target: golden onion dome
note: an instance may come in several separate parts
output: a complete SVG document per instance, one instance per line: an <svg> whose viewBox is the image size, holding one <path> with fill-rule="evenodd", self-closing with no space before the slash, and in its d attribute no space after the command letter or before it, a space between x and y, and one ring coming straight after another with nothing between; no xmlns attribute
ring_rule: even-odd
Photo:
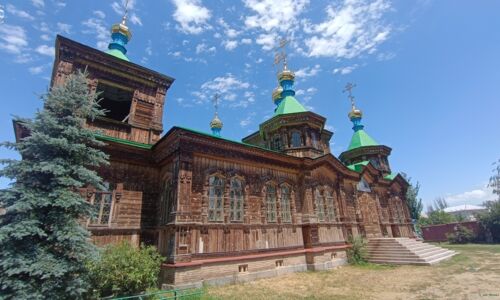
<svg viewBox="0 0 500 300"><path fill-rule="evenodd" d="M217 114L216 114L210 123L210 127L212 128L216 128L221 129L223 126L223 124L221 120L219 119Z"/></svg>
<svg viewBox="0 0 500 300"><path fill-rule="evenodd" d="M284 80L294 80L295 76L294 72L286 68L278 74L278 79L280 82Z"/></svg>
<svg viewBox="0 0 500 300"><path fill-rule="evenodd" d="M126 18L124 17L122 21L122 22L112 25L111 29L111 33L121 33L127 36L128 40L130 40L132 36L132 34L130 30L126 24Z"/></svg>
<svg viewBox="0 0 500 300"><path fill-rule="evenodd" d="M353 106L351 111L348 114L348 115L350 119L355 118L361 118L363 114L362 115L362 111L358 109Z"/></svg>
<svg viewBox="0 0 500 300"><path fill-rule="evenodd" d="M275 101L281 98L281 93L283 92L283 88L280 86L279 86L275 88L272 93L272 98L273 102L277 102Z"/></svg>

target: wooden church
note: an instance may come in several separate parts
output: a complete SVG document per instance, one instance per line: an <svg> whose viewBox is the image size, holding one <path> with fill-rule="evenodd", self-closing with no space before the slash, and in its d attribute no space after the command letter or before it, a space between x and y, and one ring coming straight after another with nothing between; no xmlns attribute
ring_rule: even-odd
<svg viewBox="0 0 500 300"><path fill-rule="evenodd" d="M345 264L348 237L360 235L367 237L413 237L414 233L405 197L408 184L400 175L391 172L388 158L392 148L376 143L365 131L361 122L363 113L353 105L349 117L355 127L349 148L337 158L330 152L330 141L334 133L325 129L326 118L304 108L295 97L293 72L285 66L278 76L279 86L271 93L276 108L273 116L261 124L256 132L237 142L221 137L222 122L216 115L210 124L213 130L207 133L175 126L162 135L165 97L175 79L129 61L125 46L132 36L124 20L112 27L112 39L108 51L103 52L57 35L51 85L61 84L70 73L86 68L90 75L90 89L101 92L101 106L108 111L105 116L86 123L106 145L103 150L110 155L110 165L102 168L100 174L108 186L107 190L87 189L85 195L99 213L86 223L94 242L101 245L127 240L137 246L141 243L155 245L166 259L162 267L161 283L181 287L242 281L306 270L322 270ZM23 134L17 127L16 137Z"/></svg>

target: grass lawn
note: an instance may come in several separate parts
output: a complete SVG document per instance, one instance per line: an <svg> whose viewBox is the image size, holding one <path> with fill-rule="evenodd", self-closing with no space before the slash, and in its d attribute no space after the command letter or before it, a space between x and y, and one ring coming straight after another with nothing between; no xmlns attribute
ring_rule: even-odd
<svg viewBox="0 0 500 300"><path fill-rule="evenodd" d="M461 252L451 259L434 266L399 266L385 265L345 266L331 271L296 273L277 278L266 279L240 284L206 288L204 299L385 299L478 299L483 300L500 299L500 245L454 245L442 244L442 246Z"/></svg>

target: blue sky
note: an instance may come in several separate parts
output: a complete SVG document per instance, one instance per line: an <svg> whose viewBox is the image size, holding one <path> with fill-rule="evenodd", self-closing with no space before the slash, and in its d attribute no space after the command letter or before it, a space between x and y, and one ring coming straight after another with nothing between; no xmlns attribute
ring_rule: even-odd
<svg viewBox="0 0 500 300"><path fill-rule="evenodd" d="M311 110L326 117L328 128L334 131L331 146L336 157L347 148L352 132L347 116L350 106L342 88L349 81L357 83L354 93L359 108L363 109L365 130L378 142L392 147L391 164L393 171L403 171L421 183L421 196L427 204L441 195L452 205L477 203L494 198L485 186L491 173L491 163L500 157L500 83L500 34L499 1L370 1L246 0L240 1L164 0L160 1L130 1L129 26L134 34L127 48L131 61L176 78L167 95L164 116L164 130L177 125L208 131L213 109L209 100L217 90L223 96L219 114L224 123L222 136L233 139L240 139L257 129L259 124L272 114L271 90L277 85L273 63L274 48L280 36L290 38L288 66L296 72L297 99ZM110 39L109 27L121 19L124 4L119 1L72 1L50 0L14 1L0 0L4 16L0 29L0 81L3 105L0 110L0 140L13 140L12 115L30 116L42 106L38 96L47 90L53 60L55 35L60 34L98 49L105 49ZM18 157L15 153L1 148L0 157ZM6 187L7 180L0 180L0 186Z"/></svg>

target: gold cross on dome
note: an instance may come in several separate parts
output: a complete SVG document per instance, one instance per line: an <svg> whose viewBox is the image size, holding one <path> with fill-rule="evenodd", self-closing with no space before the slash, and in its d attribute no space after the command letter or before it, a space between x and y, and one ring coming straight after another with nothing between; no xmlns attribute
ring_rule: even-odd
<svg viewBox="0 0 500 300"><path fill-rule="evenodd" d="M343 93L348 92L348 98L350 99L353 110L355 108L355 104L354 100L355 98L352 94L352 89L356 87L356 84L353 84L349 82L350 83L347 83L343 91Z"/></svg>
<svg viewBox="0 0 500 300"><path fill-rule="evenodd" d="M128 15L128 10L129 0L126 0L125 3L124 8L125 8L123 17L122 18L122 24L124 25L126 24L126 20Z"/></svg>
<svg viewBox="0 0 500 300"><path fill-rule="evenodd" d="M218 108L219 104L220 94L216 93L213 97L212 101L215 109L216 114L218 112Z"/></svg>
<svg viewBox="0 0 500 300"><path fill-rule="evenodd" d="M277 65L281 63L282 61L283 65L283 69L286 69L287 67L287 62L286 47L289 42L287 39L284 38L279 41L279 46L274 50L277 50L274 57L274 65Z"/></svg>

